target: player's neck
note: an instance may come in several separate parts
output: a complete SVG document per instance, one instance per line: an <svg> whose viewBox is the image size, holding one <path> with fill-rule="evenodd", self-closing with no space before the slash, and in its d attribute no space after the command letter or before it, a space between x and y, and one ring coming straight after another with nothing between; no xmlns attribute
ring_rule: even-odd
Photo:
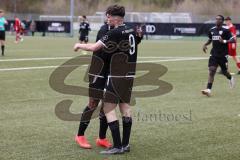
<svg viewBox="0 0 240 160"><path fill-rule="evenodd" d="M222 25L216 25L217 28L222 28Z"/></svg>

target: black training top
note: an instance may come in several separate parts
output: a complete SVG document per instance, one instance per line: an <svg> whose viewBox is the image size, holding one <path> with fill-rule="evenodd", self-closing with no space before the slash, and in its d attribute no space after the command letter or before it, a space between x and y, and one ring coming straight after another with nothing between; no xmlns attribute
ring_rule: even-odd
<svg viewBox="0 0 240 160"><path fill-rule="evenodd" d="M81 35L82 36L88 36L90 30L90 26L88 22L81 22L80 25L79 32Z"/></svg>
<svg viewBox="0 0 240 160"><path fill-rule="evenodd" d="M223 40L229 40L233 37L231 33L227 27L223 26L219 28L215 26L209 30L208 36L209 38L212 42L212 46L211 53L209 53L213 56L218 57L222 57L228 55L228 43L221 43L219 40L221 36Z"/></svg>

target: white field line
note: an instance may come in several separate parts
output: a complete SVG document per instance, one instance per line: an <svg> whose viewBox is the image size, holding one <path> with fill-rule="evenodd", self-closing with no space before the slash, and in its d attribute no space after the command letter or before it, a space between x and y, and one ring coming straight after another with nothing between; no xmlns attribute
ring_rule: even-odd
<svg viewBox="0 0 240 160"><path fill-rule="evenodd" d="M138 61L138 63L151 63L166 62L170 62L185 61L203 60L205 60L209 58L207 57L201 57L191 58L193 57L187 58L186 57L184 58L168 59L160 60L144 61ZM27 67L11 68L6 68L0 69L0 72L7 71L14 71L29 70L33 70L44 69L57 68L61 66L38 66L39 67ZM62 66L63 67L72 67L75 65L65 65L67 66ZM84 66L86 66L85 64Z"/></svg>
<svg viewBox="0 0 240 160"><path fill-rule="evenodd" d="M10 62L25 61L37 61L52 60L61 60L75 58L73 57L47 57L43 58L27 58L11 59L0 59L0 62ZM138 59L174 59L178 58L176 59L185 58L202 58L200 57L174 57L166 56L168 57L162 56L155 57L149 56L147 57L138 57ZM86 58L88 58L87 56Z"/></svg>
<svg viewBox="0 0 240 160"><path fill-rule="evenodd" d="M12 59L0 59L0 62L10 62L25 61L34 61L49 60L56 60L60 59L58 60L65 59L69 59L74 57L49 57L47 58L26 58Z"/></svg>

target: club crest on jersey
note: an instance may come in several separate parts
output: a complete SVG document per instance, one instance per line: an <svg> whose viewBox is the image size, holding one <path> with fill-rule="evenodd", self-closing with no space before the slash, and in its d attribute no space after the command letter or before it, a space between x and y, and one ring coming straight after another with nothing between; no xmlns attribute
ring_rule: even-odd
<svg viewBox="0 0 240 160"><path fill-rule="evenodd" d="M223 33L223 31L219 31L219 34L222 35Z"/></svg>
<svg viewBox="0 0 240 160"><path fill-rule="evenodd" d="M108 35L106 35L102 38L105 42L108 38Z"/></svg>

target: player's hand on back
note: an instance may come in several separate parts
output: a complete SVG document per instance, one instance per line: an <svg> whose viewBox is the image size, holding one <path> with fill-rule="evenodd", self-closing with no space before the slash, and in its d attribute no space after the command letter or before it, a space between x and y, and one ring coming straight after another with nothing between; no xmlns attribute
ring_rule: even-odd
<svg viewBox="0 0 240 160"><path fill-rule="evenodd" d="M141 26L137 26L137 35L138 37L142 37L143 35L143 31Z"/></svg>

